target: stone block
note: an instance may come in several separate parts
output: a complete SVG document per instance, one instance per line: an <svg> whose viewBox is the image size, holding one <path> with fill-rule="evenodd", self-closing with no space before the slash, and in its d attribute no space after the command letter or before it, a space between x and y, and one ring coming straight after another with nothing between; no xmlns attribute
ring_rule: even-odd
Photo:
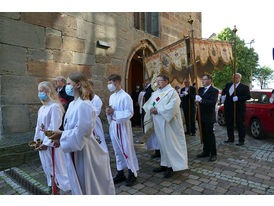
<svg viewBox="0 0 274 206"><path fill-rule="evenodd" d="M121 66L119 66L107 65L106 72L106 78L112 74L120 74L121 76L122 70Z"/></svg>
<svg viewBox="0 0 274 206"><path fill-rule="evenodd" d="M9 44L14 45L33 48L45 48L45 29L42 27L24 23L24 22L7 19L3 17L0 17L0 42Z"/></svg>
<svg viewBox="0 0 274 206"><path fill-rule="evenodd" d="M73 52L73 59L72 63L75 64L90 65L95 65L95 56L93 55L81 53Z"/></svg>
<svg viewBox="0 0 274 206"><path fill-rule="evenodd" d="M59 75L60 71L60 63L50 62L28 62L28 73L30 76L41 77L50 77L54 78Z"/></svg>
<svg viewBox="0 0 274 206"><path fill-rule="evenodd" d="M27 51L28 57L28 61L33 62L31 61L36 62L46 62L50 60L53 60L53 55L51 51L49 50L42 50L32 49L28 49L28 53Z"/></svg>
<svg viewBox="0 0 274 206"><path fill-rule="evenodd" d="M13 19L18 20L20 19L20 13L18 12L0 12L0 16L2 16Z"/></svg>
<svg viewBox="0 0 274 206"><path fill-rule="evenodd" d="M72 63L72 52L64 51L57 50L53 51L53 59L55 62L66 63Z"/></svg>
<svg viewBox="0 0 274 206"><path fill-rule="evenodd" d="M63 39L63 50L73 51L83 53L85 50L85 44L84 40L79 39L77 38L66 36L64 36Z"/></svg>
<svg viewBox="0 0 274 206"><path fill-rule="evenodd" d="M77 19L77 37L80 37L78 38L89 40L89 41L94 40L95 36L95 25L92 23L85 21L82 19Z"/></svg>
<svg viewBox="0 0 274 206"><path fill-rule="evenodd" d="M49 35L46 38L46 48L53 49L61 49L62 45L62 40L61 36Z"/></svg>
<svg viewBox="0 0 274 206"><path fill-rule="evenodd" d="M2 106L2 108L1 108L3 116L2 115L3 121L2 121L4 133L12 133L25 132L29 131L30 127L29 121L29 113L28 106L24 105L11 105L7 106Z"/></svg>
<svg viewBox="0 0 274 206"><path fill-rule="evenodd" d="M21 15L21 20L24 22L31 24L40 25L40 26L53 28L57 30L66 31L69 29L73 29L75 30L77 29L77 25L76 18L74 17L59 13L53 12L22 12Z"/></svg>
<svg viewBox="0 0 274 206"><path fill-rule="evenodd" d="M111 63L111 57L102 55L97 55L95 56L96 62L96 63L107 64L107 63Z"/></svg>
<svg viewBox="0 0 274 206"><path fill-rule="evenodd" d="M78 67L78 71L84 73L87 77L88 78L90 79L92 76L92 67L90 66L85 65L81 65L79 66Z"/></svg>
<svg viewBox="0 0 274 206"><path fill-rule="evenodd" d="M61 64L61 66L60 75L64 76L66 78L72 73L78 72L78 68L77 65L65 64Z"/></svg>
<svg viewBox="0 0 274 206"><path fill-rule="evenodd" d="M95 54L96 42L93 40L85 40L85 52L83 53L91 54Z"/></svg>
<svg viewBox="0 0 274 206"><path fill-rule="evenodd" d="M37 87L38 85L35 78L31 77L22 76L18 76L2 75L1 78L1 105L9 105L30 104L39 104L40 102L37 96Z"/></svg>
<svg viewBox="0 0 274 206"><path fill-rule="evenodd" d="M23 48L9 45L1 44L0 45L0 74L20 75L24 75L27 69L26 64L26 50Z"/></svg>
<svg viewBox="0 0 274 206"><path fill-rule="evenodd" d="M61 31L49 28L46 28L46 34L48 35L61 36Z"/></svg>

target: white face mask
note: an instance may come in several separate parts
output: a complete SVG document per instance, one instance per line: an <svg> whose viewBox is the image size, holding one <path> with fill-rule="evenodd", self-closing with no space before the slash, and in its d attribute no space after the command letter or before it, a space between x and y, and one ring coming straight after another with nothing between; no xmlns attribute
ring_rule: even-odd
<svg viewBox="0 0 274 206"><path fill-rule="evenodd" d="M108 85L108 89L110 92L114 92L116 89L115 85L111 83L109 84Z"/></svg>

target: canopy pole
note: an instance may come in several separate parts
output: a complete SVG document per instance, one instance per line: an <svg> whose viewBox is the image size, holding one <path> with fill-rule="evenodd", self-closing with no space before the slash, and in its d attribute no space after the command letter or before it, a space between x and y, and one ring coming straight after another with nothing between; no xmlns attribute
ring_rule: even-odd
<svg viewBox="0 0 274 206"><path fill-rule="evenodd" d="M236 35L237 29L235 24L233 31L234 33L234 76L233 80L234 84L234 97L237 96L236 93L236 78L235 80L236 76L235 78L236 70ZM236 100L234 103L234 129L236 126Z"/></svg>
<svg viewBox="0 0 274 206"><path fill-rule="evenodd" d="M191 26L191 30L192 46L192 57L194 72L194 78L196 82L196 93L198 96L198 83L197 72L197 68L195 56L194 39L194 31L193 27L192 23L193 25L193 20L190 14L189 20L188 18L188 22ZM201 145L203 142L202 129L201 125L201 121L200 106L199 102L197 102L198 118L199 125L200 141Z"/></svg>

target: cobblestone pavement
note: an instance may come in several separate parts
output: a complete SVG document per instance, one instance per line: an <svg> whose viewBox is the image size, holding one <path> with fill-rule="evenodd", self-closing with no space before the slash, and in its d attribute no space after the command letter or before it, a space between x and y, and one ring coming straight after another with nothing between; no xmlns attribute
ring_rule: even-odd
<svg viewBox="0 0 274 206"><path fill-rule="evenodd" d="M269 195L274 194L274 138L268 138L264 140L257 140L249 136L246 137L246 142L244 146L235 146L236 142L232 144L226 144L222 142L226 139L226 131L225 127L217 126L215 133L217 141L217 148L218 158L216 162L208 162L208 158L203 158L197 159L196 155L202 151L202 146L198 137L186 136L189 165L189 169L184 171L175 173L175 175L168 179L164 178L162 173L153 173L152 169L159 166L160 159L150 159L152 151L146 151L145 145L138 141L141 134L140 129L134 127L134 136L135 146L140 168L138 175L137 183L132 187L128 187L121 183L116 185L116 194L123 195L191 195L200 195L204 194L215 195L236 195L243 194L250 195L265 194ZM31 194L48 194L48 189L46 185L46 180L39 159L29 163L0 172L0 193L5 195L18 194L26 195ZM109 138L107 140L110 152L111 166L113 175L116 175L116 170L114 154ZM18 180L17 176L23 177L24 181Z"/></svg>

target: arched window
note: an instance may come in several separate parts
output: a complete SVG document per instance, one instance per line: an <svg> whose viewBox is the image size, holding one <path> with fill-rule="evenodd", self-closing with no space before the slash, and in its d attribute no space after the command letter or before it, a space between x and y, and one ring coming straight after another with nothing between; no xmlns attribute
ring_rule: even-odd
<svg viewBox="0 0 274 206"><path fill-rule="evenodd" d="M157 12L134 12L134 27L139 30L141 30L145 32L153 35L159 37L159 13Z"/></svg>

